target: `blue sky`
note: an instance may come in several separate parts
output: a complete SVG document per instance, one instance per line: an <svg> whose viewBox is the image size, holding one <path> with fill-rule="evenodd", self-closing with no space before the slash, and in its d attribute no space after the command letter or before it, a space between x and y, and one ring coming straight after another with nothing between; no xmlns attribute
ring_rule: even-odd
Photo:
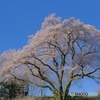
<svg viewBox="0 0 100 100"><path fill-rule="evenodd" d="M76 17L74 18L79 19L83 22L87 24L90 24L94 26L98 29L100 29L100 8L100 0L0 0L0 53L4 52L5 50L12 49L17 49L22 48L26 43L27 45L28 37L29 35L33 34L38 30L39 30L43 21L45 17L53 13L56 13L56 15L61 17L63 19L71 17ZM85 87L87 92L88 88L91 91L98 87L94 84L92 84L88 83ZM100 89L100 86L98 86L99 87ZM86 82L88 82L87 80Z"/></svg>

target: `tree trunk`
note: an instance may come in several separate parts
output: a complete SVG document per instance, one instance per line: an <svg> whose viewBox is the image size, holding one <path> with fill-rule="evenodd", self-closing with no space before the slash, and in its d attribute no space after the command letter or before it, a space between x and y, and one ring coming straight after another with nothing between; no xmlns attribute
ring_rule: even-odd
<svg viewBox="0 0 100 100"><path fill-rule="evenodd" d="M63 93L57 92L56 89L53 93L56 100L63 100Z"/></svg>
<svg viewBox="0 0 100 100"><path fill-rule="evenodd" d="M71 84L72 80L71 78L68 82L67 86L66 87L64 95L64 99L62 100L68 100L68 95Z"/></svg>
<svg viewBox="0 0 100 100"><path fill-rule="evenodd" d="M56 100L65 100L63 98L58 95L56 95L54 96Z"/></svg>
<svg viewBox="0 0 100 100"><path fill-rule="evenodd" d="M62 100L68 100L68 96L69 90L68 88L65 95L64 94L64 99Z"/></svg>
<svg viewBox="0 0 100 100"><path fill-rule="evenodd" d="M56 100L68 100L68 95L71 84L72 81L70 80L67 85L65 91L65 93L59 91L59 92L55 90L53 92L54 96Z"/></svg>

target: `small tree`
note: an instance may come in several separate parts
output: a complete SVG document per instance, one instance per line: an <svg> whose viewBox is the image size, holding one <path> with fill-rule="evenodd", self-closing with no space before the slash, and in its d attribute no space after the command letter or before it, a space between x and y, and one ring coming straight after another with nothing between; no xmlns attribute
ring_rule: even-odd
<svg viewBox="0 0 100 100"><path fill-rule="evenodd" d="M70 18L61 22L60 18L56 18L54 14L53 14L48 17L47 17L42 25L41 29L34 35L30 36L29 43L25 46L24 46L22 50L6 52L1 55L1 66L2 70L1 75L2 77L3 73L2 72L6 72L6 74L9 69L9 76L8 78L8 73L7 75L7 79L12 76L12 75L18 79L24 80L23 75L26 74L28 78L28 81L37 86L43 88L47 88L51 90L57 100L67 100L67 98L71 85L74 80L79 80L85 77L91 78L97 82L99 82L100 76L100 31L95 29L94 27L90 25L84 24L78 20L74 19L75 18ZM5 74L4 77L6 77Z"/></svg>
<svg viewBox="0 0 100 100"><path fill-rule="evenodd" d="M1 82L0 85L0 97L7 97L8 96L8 92L6 90L5 85L7 85L3 82Z"/></svg>
<svg viewBox="0 0 100 100"><path fill-rule="evenodd" d="M13 99L20 96L20 95L24 96L23 91L24 93L24 88L25 84L19 84L16 82L10 81L12 82L1 82L0 87L0 97L5 97L6 98Z"/></svg>

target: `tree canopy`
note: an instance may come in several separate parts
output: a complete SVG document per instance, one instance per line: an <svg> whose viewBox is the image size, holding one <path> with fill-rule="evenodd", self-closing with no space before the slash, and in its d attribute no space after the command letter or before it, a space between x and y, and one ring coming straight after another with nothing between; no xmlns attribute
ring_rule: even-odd
<svg viewBox="0 0 100 100"><path fill-rule="evenodd" d="M22 80L30 82L35 85L39 87L45 88L49 88L52 92L56 98L58 100L66 100L71 85L74 80L78 80L87 77L99 82L100 76L100 30L95 29L95 27L88 24L85 24L79 20L77 20L73 18L65 19L63 22L59 17L55 17L55 13L45 18L44 22L42 24L41 29L34 34L30 36L29 35L29 40L27 45L25 45L22 49L16 50L18 51L14 50L7 51L0 55L0 68L1 66L0 75L0 79L2 80L4 79L7 80L12 78L10 77L14 77L20 80Z"/></svg>

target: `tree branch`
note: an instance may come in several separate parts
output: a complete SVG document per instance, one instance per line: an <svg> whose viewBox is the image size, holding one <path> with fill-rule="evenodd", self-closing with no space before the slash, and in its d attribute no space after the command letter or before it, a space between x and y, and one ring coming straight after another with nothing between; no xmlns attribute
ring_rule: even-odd
<svg viewBox="0 0 100 100"><path fill-rule="evenodd" d="M49 79L41 73L41 69L36 65L35 64L31 63L28 61L25 64L30 64L30 65L33 65L34 67L38 69L38 73L39 73L40 77L37 78L40 78L42 80L48 83L52 86L52 88L54 88L56 91L58 91L52 82ZM37 77L37 76L36 77Z"/></svg>

